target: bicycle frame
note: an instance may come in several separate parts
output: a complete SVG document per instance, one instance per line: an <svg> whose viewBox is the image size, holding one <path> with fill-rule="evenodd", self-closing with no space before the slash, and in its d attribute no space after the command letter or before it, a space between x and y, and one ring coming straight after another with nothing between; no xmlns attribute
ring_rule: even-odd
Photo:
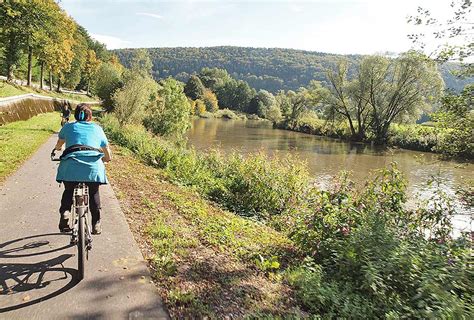
<svg viewBox="0 0 474 320"><path fill-rule="evenodd" d="M92 247L92 241L91 230L89 226L89 220L88 216L89 210L89 187L84 183L78 183L75 187L73 193L73 204L71 210L71 215L69 219L69 227L72 231L71 238L71 245L77 245L78 253L78 281L80 281L84 278L85 270L85 260L88 260L88 254ZM61 160L55 157L55 150L53 149L51 153L51 161L59 161Z"/></svg>
<svg viewBox="0 0 474 320"><path fill-rule="evenodd" d="M79 219L82 215L84 217L85 225L85 236L86 244L89 251L91 245L92 239L90 230L89 225L88 217L89 207L89 189L85 183L80 183L74 188L73 199L73 205L71 209L71 213L72 217L69 219L70 227L72 234L71 243L76 243L78 237L79 227Z"/></svg>

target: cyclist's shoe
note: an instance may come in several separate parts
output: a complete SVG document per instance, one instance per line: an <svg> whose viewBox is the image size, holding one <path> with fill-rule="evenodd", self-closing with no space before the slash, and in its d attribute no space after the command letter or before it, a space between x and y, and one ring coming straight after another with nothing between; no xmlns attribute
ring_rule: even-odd
<svg viewBox="0 0 474 320"><path fill-rule="evenodd" d="M97 235L101 234L102 230L100 220L98 221L93 224L92 233L92 234Z"/></svg>
<svg viewBox="0 0 474 320"><path fill-rule="evenodd" d="M71 232L71 230L69 226L69 219L70 215L69 212L65 211L67 212L61 213L60 217L59 228L60 232L64 233Z"/></svg>

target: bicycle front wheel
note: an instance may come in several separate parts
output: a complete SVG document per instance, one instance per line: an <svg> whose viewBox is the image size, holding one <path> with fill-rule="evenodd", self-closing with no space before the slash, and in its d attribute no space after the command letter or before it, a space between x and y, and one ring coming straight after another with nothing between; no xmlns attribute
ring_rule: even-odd
<svg viewBox="0 0 474 320"><path fill-rule="evenodd" d="M86 251L85 242L85 221L84 208L78 208L78 220L79 218L78 225L78 239L77 243L78 249L78 281L80 281L84 278L85 268L85 249Z"/></svg>

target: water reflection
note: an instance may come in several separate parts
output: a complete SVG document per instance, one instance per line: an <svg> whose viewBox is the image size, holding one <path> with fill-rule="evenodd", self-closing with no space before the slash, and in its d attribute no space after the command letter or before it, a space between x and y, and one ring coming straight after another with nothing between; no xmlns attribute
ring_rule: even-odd
<svg viewBox="0 0 474 320"><path fill-rule="evenodd" d="M336 175L342 170L352 171L354 181L364 181L373 170L388 166L392 162L396 161L400 170L404 173L409 182L409 191L413 199L429 196L429 190L421 191L421 196L417 194L432 176L439 175L446 183L445 190L452 195L456 187L462 184L465 179L474 179L474 165L470 164L460 165L454 162L444 161L438 161L436 154L397 149L390 149L357 143L349 143L327 138L283 130L273 130L271 124L266 122L235 120L207 119L195 119L188 135L189 143L198 149L218 148L226 152L233 150L245 153L263 150L270 155L281 154L279 155L292 154L307 162L309 171L316 179L319 184L326 185L332 176Z"/></svg>

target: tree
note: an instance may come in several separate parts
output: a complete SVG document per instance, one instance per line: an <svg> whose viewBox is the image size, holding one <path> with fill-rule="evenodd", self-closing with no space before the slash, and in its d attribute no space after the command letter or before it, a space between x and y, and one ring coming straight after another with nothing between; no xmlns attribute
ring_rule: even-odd
<svg viewBox="0 0 474 320"><path fill-rule="evenodd" d="M217 111L218 109L218 101L216 96L213 92L208 89L205 89L203 94L202 97L202 102L204 103L206 111L213 113Z"/></svg>
<svg viewBox="0 0 474 320"><path fill-rule="evenodd" d="M130 68L133 72L137 72L143 76L150 76L152 73L152 69L153 65L148 52L146 49L138 49L134 51L131 59Z"/></svg>
<svg viewBox="0 0 474 320"><path fill-rule="evenodd" d="M347 60L340 60L334 69L327 70L327 76L330 86L331 94L327 100L330 117L334 118L335 116L339 115L343 117L348 121L353 140L362 140L366 137L366 133L370 118L369 97L368 99L369 89L369 84L374 81L373 86L375 91L383 80L378 77L371 77L375 67L384 68L384 64L389 61L382 57L374 56L363 59L356 73L356 77L352 81L348 79L349 64ZM378 70L379 73L383 70Z"/></svg>
<svg viewBox="0 0 474 320"><path fill-rule="evenodd" d="M160 86L158 90L158 97L156 101L149 110L149 112L144 122L145 126L150 129L153 133L165 136L171 136L180 139L190 126L191 112L191 107L185 94L184 93L182 84L173 78L168 78L160 82Z"/></svg>
<svg viewBox="0 0 474 320"><path fill-rule="evenodd" d="M433 119L436 120L439 127L447 129L441 140L436 147L437 151L449 157L457 157L474 158L474 84L466 86L460 95L450 94L445 95L442 100L442 105L439 111L433 114Z"/></svg>
<svg viewBox="0 0 474 320"><path fill-rule="evenodd" d="M266 112L265 117L267 119L275 123L279 122L282 118L282 114L280 108L275 104L273 105L271 105Z"/></svg>
<svg viewBox="0 0 474 320"><path fill-rule="evenodd" d="M217 88L215 92L221 108L227 108L236 110L246 112L250 101L255 95L255 89L250 88L250 86L245 82L240 80L236 80L232 79L232 80L225 83L221 86Z"/></svg>
<svg viewBox="0 0 474 320"><path fill-rule="evenodd" d="M123 87L115 91L112 96L112 100L114 104L114 112L121 126L122 125L132 123L141 123L145 116L146 109L154 102L158 85L151 77L144 77L138 73L133 73Z"/></svg>
<svg viewBox="0 0 474 320"><path fill-rule="evenodd" d="M419 115L421 110L430 108L440 97L443 87L443 81L438 70L435 62L423 55L413 51L410 51L393 60L387 61L383 59L377 60L368 75L370 84L368 88L369 92L368 101L371 111L371 129L378 142L385 142L388 136L388 131L391 123L402 118L413 118Z"/></svg>
<svg viewBox="0 0 474 320"><path fill-rule="evenodd" d="M314 80L307 88L300 88L297 92L289 91L287 94L287 98L285 102L289 108L286 115L286 120L290 125L290 127L295 125L302 115L306 112L310 110L314 110L326 99L328 94L328 90L322 87L320 83Z"/></svg>
<svg viewBox="0 0 474 320"><path fill-rule="evenodd" d="M189 79L184 88L184 91L186 95L187 96L193 100L200 99L203 97L204 92L205 88L200 79L200 78L195 75L192 75Z"/></svg>
<svg viewBox="0 0 474 320"><path fill-rule="evenodd" d="M417 47L423 50L431 50L429 56L440 62L453 61L462 61L466 58L472 55L474 49L472 21L470 14L472 10L472 0L452 0L450 4L451 10L449 19L443 21L433 16L429 9L418 7L416 15L408 17L408 22L428 30L410 34L408 36ZM427 48L428 42L437 44L436 48ZM472 61L469 65L472 76Z"/></svg>
<svg viewBox="0 0 474 320"><path fill-rule="evenodd" d="M294 91L290 90L287 92L280 90L275 97L275 102L276 106L280 109L282 116L287 117L290 115L291 105L291 98L295 93Z"/></svg>
<svg viewBox="0 0 474 320"><path fill-rule="evenodd" d="M65 73L65 77L64 85L69 88L74 89L77 87L81 80L83 73L87 60L88 49L86 40L80 29L76 28L73 39L74 39L73 46L72 45L73 58L71 62L71 66L69 71Z"/></svg>
<svg viewBox="0 0 474 320"><path fill-rule="evenodd" d="M94 76L92 82L93 92L102 100L102 104L107 111L113 110L113 105L112 96L115 91L123 85L122 73L122 69L120 65L117 65L111 62L105 62L100 65L98 71Z"/></svg>
<svg viewBox="0 0 474 320"><path fill-rule="evenodd" d="M87 83L87 93L90 94L90 91L91 81L97 72L99 68L101 63L100 60L98 60L96 56L95 51L89 49L88 51L87 49L86 59L84 69L84 78L86 79Z"/></svg>
<svg viewBox="0 0 474 320"><path fill-rule="evenodd" d="M51 0L11 1L5 0L0 3L0 19L2 23L0 30L0 42L6 43L5 50L5 71L7 75L7 80L12 80L14 76L14 72L16 67L19 63L22 53L27 51L28 57L28 70L27 81L29 86L31 83L31 76L33 48L36 46L36 38L41 38L45 30L49 30L54 24L53 18L64 13L55 2Z"/></svg>
<svg viewBox="0 0 474 320"><path fill-rule="evenodd" d="M275 97L269 92L265 90L259 90L257 94L252 98L249 104L248 111L248 113L255 114L263 118L266 118L266 113L271 106L275 104Z"/></svg>
<svg viewBox="0 0 474 320"><path fill-rule="evenodd" d="M377 141L382 143L386 140L391 122L417 118L421 110L425 110L430 107L430 103L434 103L439 96L443 85L442 80L434 62L428 58L416 52L411 51L393 59L377 56L367 56L357 65L354 78L350 80L348 74L349 66L346 61L339 62L334 70L327 70L327 76L331 89L331 94L327 100L330 113L342 116L348 122L353 139L360 140L365 139L368 129L375 136Z"/></svg>
<svg viewBox="0 0 474 320"><path fill-rule="evenodd" d="M198 76L206 88L210 89L214 92L232 80L232 79L228 73L225 69L211 68L203 68Z"/></svg>

